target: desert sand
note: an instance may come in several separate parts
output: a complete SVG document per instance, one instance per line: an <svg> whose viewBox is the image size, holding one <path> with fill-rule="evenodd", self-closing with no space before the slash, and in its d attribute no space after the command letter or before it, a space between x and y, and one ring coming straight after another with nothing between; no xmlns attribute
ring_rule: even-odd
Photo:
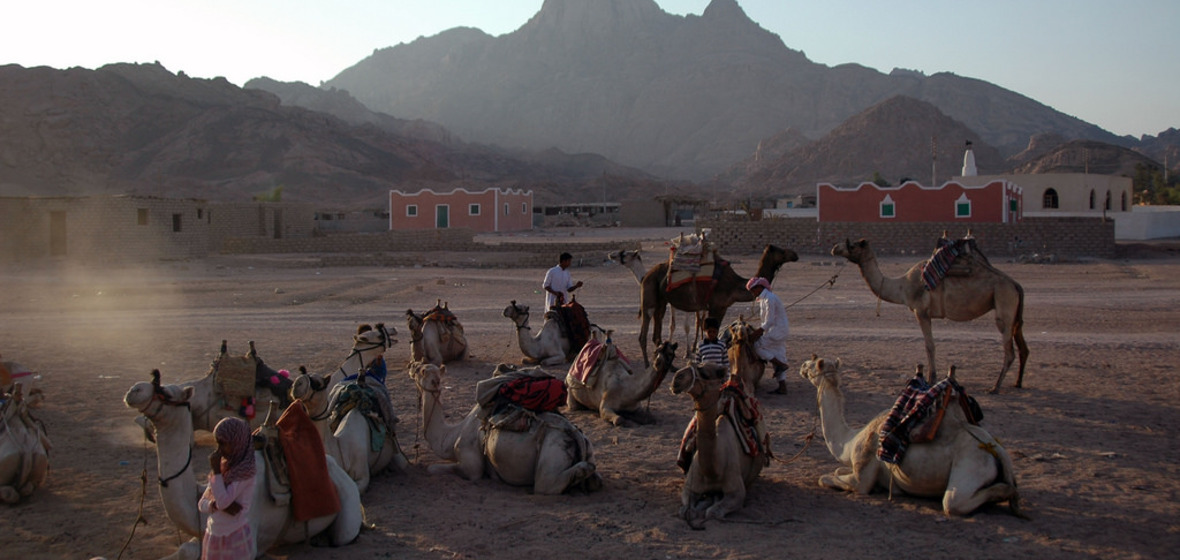
<svg viewBox="0 0 1180 560"><path fill-rule="evenodd" d="M857 426L888 407L925 354L918 326L906 308L876 301L854 268L831 256L805 255L782 269L774 289L789 307L791 372L788 396L772 395L766 380L758 394L777 456L750 491L745 507L726 522L712 521L696 532L676 516L683 473L673 464L681 434L693 411L688 397L671 395L666 381L649 401L656 424L617 429L585 411L567 414L592 440L605 487L600 493L541 496L488 479L476 482L428 474L424 466L439 461L419 435L418 395L403 369L410 353L403 312L446 301L465 326L471 357L448 366L444 403L458 415L471 408L474 385L500 362L521 363L513 326L500 314L511 299L541 308L543 269L483 268L287 268L260 257L218 257L195 261L97 267L58 262L6 267L0 275L0 354L38 371L47 399L38 414L54 442L48 483L20 505L0 507L0 558L156 558L172 553L183 539L167 520L158 494L155 451L121 399L128 388L159 367L167 384L203 377L223 338L234 353L244 353L251 339L271 367L328 372L346 357L357 324L383 322L398 327L401 342L385 354L391 369L387 384L401 420L399 438L413 465L407 474L379 474L363 498L369 522L375 524L347 548L288 546L269 551L272 558L815 558L868 557L1013 558L1171 558L1180 544L1180 453L1175 426L1180 417L1180 257L1147 255L1049 265L992 261L1025 287L1025 330L1031 353L1023 389L1014 388L1011 373L998 395L986 395L1000 368L1002 352L991 315L969 323L934 322L941 376L954 363L958 378L984 408L984 424L1012 453L1027 520L1016 518L1003 506L987 506L967 518L946 518L938 501L882 492L862 497L820 487L816 480L838 466L818 436L809 447L803 442L815 427L816 391L795 372L810 355L842 359L849 421ZM638 358L638 288L630 272L605 261L572 268L573 277L586 283L577 295L595 324L616 330L615 340L631 358ZM885 274L900 276L916 258L882 258ZM752 275L758 255L728 255L741 275ZM661 242L647 241L644 256L649 265L667 254ZM737 304L727 317L751 314L748 304ZM147 524L132 530L142 500ZM836 274L835 285L812 292Z"/></svg>

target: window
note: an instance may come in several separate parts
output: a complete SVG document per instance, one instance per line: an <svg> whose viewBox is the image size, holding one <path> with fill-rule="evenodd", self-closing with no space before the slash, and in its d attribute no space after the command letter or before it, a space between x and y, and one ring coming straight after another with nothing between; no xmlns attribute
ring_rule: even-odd
<svg viewBox="0 0 1180 560"><path fill-rule="evenodd" d="M406 205L406 217L416 217L418 214L418 205Z"/></svg>
<svg viewBox="0 0 1180 560"><path fill-rule="evenodd" d="M967 198L964 192L955 202L955 218L967 218L971 217L971 201Z"/></svg>
<svg viewBox="0 0 1180 560"><path fill-rule="evenodd" d="M1112 199L1111 192L1107 191L1105 198L1104 205L1104 211L1109 211L1112 207Z"/></svg>
<svg viewBox="0 0 1180 560"><path fill-rule="evenodd" d="M503 208L504 212L504 214L506 217L509 213L509 204L507 203L505 203Z"/></svg>
<svg viewBox="0 0 1180 560"><path fill-rule="evenodd" d="M1095 193L1092 189L1089 194L1089 209L1092 209L1091 210L1095 209Z"/></svg>
<svg viewBox="0 0 1180 560"><path fill-rule="evenodd" d="M888 194L880 204L880 218L893 218L896 214L895 203Z"/></svg>
<svg viewBox="0 0 1180 560"><path fill-rule="evenodd" d="M182 214L172 214L172 232L182 232Z"/></svg>
<svg viewBox="0 0 1180 560"><path fill-rule="evenodd" d="M144 208L139 208L141 209L137 209L137 225L144 226L148 225L148 209Z"/></svg>
<svg viewBox="0 0 1180 560"><path fill-rule="evenodd" d="M198 220L203 218L204 209L198 208L196 211L197 218Z"/></svg>
<svg viewBox="0 0 1180 560"><path fill-rule="evenodd" d="M469 216L479 216L481 213L481 205L478 203L470 203L469 206Z"/></svg>
<svg viewBox="0 0 1180 560"><path fill-rule="evenodd" d="M1019 209L1019 205L1017 199L1011 199L1009 202L1009 212L1016 213Z"/></svg>
<svg viewBox="0 0 1180 560"><path fill-rule="evenodd" d="M528 213L528 209L527 204L522 202L521 206L523 215Z"/></svg>
<svg viewBox="0 0 1180 560"><path fill-rule="evenodd" d="M1127 211L1127 194L1124 190L1124 192L1122 192L1120 196L1121 202L1121 210L1123 211Z"/></svg>
<svg viewBox="0 0 1180 560"><path fill-rule="evenodd" d="M1059 207L1058 195L1055 189L1050 188L1046 190L1043 196L1043 208L1048 209L1055 209Z"/></svg>

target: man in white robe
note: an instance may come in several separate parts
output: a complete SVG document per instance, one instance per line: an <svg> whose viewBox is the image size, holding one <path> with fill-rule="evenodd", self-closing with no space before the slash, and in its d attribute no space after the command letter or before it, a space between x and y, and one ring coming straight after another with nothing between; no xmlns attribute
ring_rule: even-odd
<svg viewBox="0 0 1180 560"><path fill-rule="evenodd" d="M749 280L746 287L756 298L762 323L755 331L754 349L760 359L771 363L774 368L774 378L778 383L774 393L779 394L787 394L786 382L788 365L786 351L786 343L789 332L789 323L786 311L781 301L771 290L769 281L761 277L754 277Z"/></svg>

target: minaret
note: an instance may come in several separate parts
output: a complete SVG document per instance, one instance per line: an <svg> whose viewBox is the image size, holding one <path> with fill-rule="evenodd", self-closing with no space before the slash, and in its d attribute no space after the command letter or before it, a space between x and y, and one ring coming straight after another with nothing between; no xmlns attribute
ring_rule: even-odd
<svg viewBox="0 0 1180 560"><path fill-rule="evenodd" d="M978 174L975 162L975 158L972 149L972 141L966 141L966 145L961 176L965 177L972 176L977 176Z"/></svg>

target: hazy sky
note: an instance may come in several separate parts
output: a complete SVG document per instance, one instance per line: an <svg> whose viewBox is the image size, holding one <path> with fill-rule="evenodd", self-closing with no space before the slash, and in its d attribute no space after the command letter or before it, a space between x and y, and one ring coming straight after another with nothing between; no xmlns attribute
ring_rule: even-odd
<svg viewBox="0 0 1180 560"><path fill-rule="evenodd" d="M832 66L852 61L887 73L895 67L919 70L929 74L944 71L980 79L1017 92L1120 135L1155 134L1180 124L1180 0L977 0L973 2L939 0L737 0L751 19L815 62ZM494 36L512 32L540 10L544 0L27 0L4 7L5 30L0 35L0 64L94 68L113 62L159 62L171 71L208 78L222 75L237 85L258 76L318 85L377 50L460 26L476 27ZM710 0L655 0L666 12L701 15Z"/></svg>

